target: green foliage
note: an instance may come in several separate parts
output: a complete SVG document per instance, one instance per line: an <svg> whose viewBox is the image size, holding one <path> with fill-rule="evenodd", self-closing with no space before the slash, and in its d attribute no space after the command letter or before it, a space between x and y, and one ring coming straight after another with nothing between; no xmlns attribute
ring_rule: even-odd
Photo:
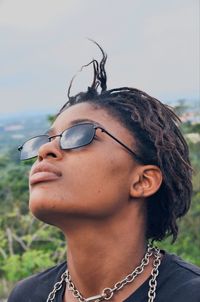
<svg viewBox="0 0 200 302"><path fill-rule="evenodd" d="M192 124L192 123L188 121L189 122L184 123L181 125L181 129L184 134L191 133L200 133L200 123Z"/></svg>
<svg viewBox="0 0 200 302"><path fill-rule="evenodd" d="M179 236L176 242L172 246L170 238L168 238L162 242L157 244L159 247L176 254L180 256L184 259L199 266L200 266L200 242L199 238L200 228L200 141L195 143L191 142L186 135L186 138L189 147L190 153L190 158L193 169L193 195L192 200L191 207L187 215L183 219L179 221ZM200 124L193 125L187 122L182 125L182 131L185 135L196 132L196 133L200 133Z"/></svg>
<svg viewBox="0 0 200 302"><path fill-rule="evenodd" d="M57 115L49 115L48 118L48 122L51 124L53 124L54 120L55 122L56 116Z"/></svg>
<svg viewBox="0 0 200 302"><path fill-rule="evenodd" d="M179 223L179 236L176 242L172 245L169 237L163 242L156 244L161 248L166 250L172 253L174 253L180 256L184 259L196 265L200 266L200 259L199 255L200 247L199 233L200 227L200 191L193 195L192 204L189 212Z"/></svg>
<svg viewBox="0 0 200 302"><path fill-rule="evenodd" d="M4 214L5 210L10 210L12 211L13 204L19 204L20 202L20 207L24 208L22 209L27 209L28 191L28 183L27 179L29 167L27 167L19 166L11 162L7 164L7 168L5 169L4 167L0 168L0 201L1 199L0 215Z"/></svg>
<svg viewBox="0 0 200 302"><path fill-rule="evenodd" d="M0 200L1 202L0 213L0 282L5 285L1 288L0 286L0 296L7 293L13 283L32 274L42 270L64 260L65 253L65 246L63 236L61 232L55 228L47 225L37 220L29 213L28 204L28 176L33 160L24 162L19 164L14 156L10 159L8 159L8 152L7 155L3 154L0 157Z"/></svg>
<svg viewBox="0 0 200 302"><path fill-rule="evenodd" d="M17 281L26 277L41 270L42 267L44 269L54 265L54 261L52 261L50 256L50 252L45 251L41 250L30 250L25 252L21 255L17 254L18 255L12 255L7 258L2 268L5 274L5 277L10 281Z"/></svg>
<svg viewBox="0 0 200 302"><path fill-rule="evenodd" d="M9 158L5 155L1 155L0 153L0 170L2 170L7 167L7 165Z"/></svg>

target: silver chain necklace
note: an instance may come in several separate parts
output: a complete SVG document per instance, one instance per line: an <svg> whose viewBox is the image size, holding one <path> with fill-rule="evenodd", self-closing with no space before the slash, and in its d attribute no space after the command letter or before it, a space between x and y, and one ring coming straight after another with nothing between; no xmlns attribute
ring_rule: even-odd
<svg viewBox="0 0 200 302"><path fill-rule="evenodd" d="M144 270L145 266L149 265L149 260L152 255L154 255L153 268L151 272L151 277L149 281L148 302L153 302L156 296L157 279L156 279L159 273L158 269L160 265L161 261L161 254L159 249L155 247L148 245L147 251L144 256L144 257L141 261L140 265L135 268L132 273L128 274L125 278L115 284L113 288L105 288L101 294L87 298L84 298L75 286L71 279L68 269L61 275L61 280L55 283L53 289L50 293L46 301L47 302L54 301L56 293L60 290L66 281L67 288L71 291L73 296L80 302L99 302L105 300L110 300L116 292L123 288L126 285L134 281L137 276L141 274Z"/></svg>

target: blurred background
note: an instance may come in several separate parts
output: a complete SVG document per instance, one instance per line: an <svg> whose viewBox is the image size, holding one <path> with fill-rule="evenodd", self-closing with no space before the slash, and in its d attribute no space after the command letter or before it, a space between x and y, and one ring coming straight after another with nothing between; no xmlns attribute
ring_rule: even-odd
<svg viewBox="0 0 200 302"><path fill-rule="evenodd" d="M43 133L50 125L52 117L67 100L67 91L71 78L77 73L72 89L72 94L86 90L92 79L92 68L88 67L79 73L81 66L88 63L94 58L101 59L99 50L88 38L96 40L103 48L108 55L107 67L108 77L108 88L129 86L141 89L165 103L172 106L183 122L181 128L189 145L194 173L193 182L194 186L193 201L190 212L180 223L181 233L176 243L172 246L169 239L158 245L180 255L190 262L200 265L199 253L200 249L199 231L200 227L200 90L199 38L200 32L199 0L148 1L142 0L107 1L77 0L0 0L0 35L1 39L0 56L0 223L0 300L6 298L10 290L18 280L64 260L65 250L62 233L34 219L28 211L28 194L27 177L31 162L20 164L16 147L31 136Z"/></svg>

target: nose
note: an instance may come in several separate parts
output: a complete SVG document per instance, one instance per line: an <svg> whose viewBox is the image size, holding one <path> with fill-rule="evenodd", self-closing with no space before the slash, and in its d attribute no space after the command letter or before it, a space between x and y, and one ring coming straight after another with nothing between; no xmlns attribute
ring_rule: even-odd
<svg viewBox="0 0 200 302"><path fill-rule="evenodd" d="M61 150L59 144L59 139L61 138L57 138L55 137L54 139L43 145L39 148L38 153L38 160L41 161L45 159L46 158L51 157L57 159L61 159L63 156L63 150Z"/></svg>

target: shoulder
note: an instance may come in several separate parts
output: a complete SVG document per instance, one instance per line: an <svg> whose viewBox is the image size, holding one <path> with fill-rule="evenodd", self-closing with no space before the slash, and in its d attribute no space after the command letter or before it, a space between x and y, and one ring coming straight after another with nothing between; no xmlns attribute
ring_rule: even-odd
<svg viewBox="0 0 200 302"><path fill-rule="evenodd" d="M33 302L46 301L46 299L49 293L52 289L55 282L59 281L60 279L61 274L65 271L66 267L66 262L64 262L60 264L46 270L42 272L31 276L23 280L19 281L15 287L12 291L8 299L8 302Z"/></svg>
<svg viewBox="0 0 200 302"><path fill-rule="evenodd" d="M191 300L192 302L200 301L200 268L186 261L175 255L166 253L163 260L163 266L161 267L160 276L161 278L160 289L163 294L168 296L171 302L173 302L175 298L181 300L182 302Z"/></svg>
<svg viewBox="0 0 200 302"><path fill-rule="evenodd" d="M199 280L200 276L200 267L196 266L195 265L184 260L178 256L174 254L165 253L165 256L167 261L171 268L181 275L187 279L187 278L190 279L196 278L195 279Z"/></svg>

